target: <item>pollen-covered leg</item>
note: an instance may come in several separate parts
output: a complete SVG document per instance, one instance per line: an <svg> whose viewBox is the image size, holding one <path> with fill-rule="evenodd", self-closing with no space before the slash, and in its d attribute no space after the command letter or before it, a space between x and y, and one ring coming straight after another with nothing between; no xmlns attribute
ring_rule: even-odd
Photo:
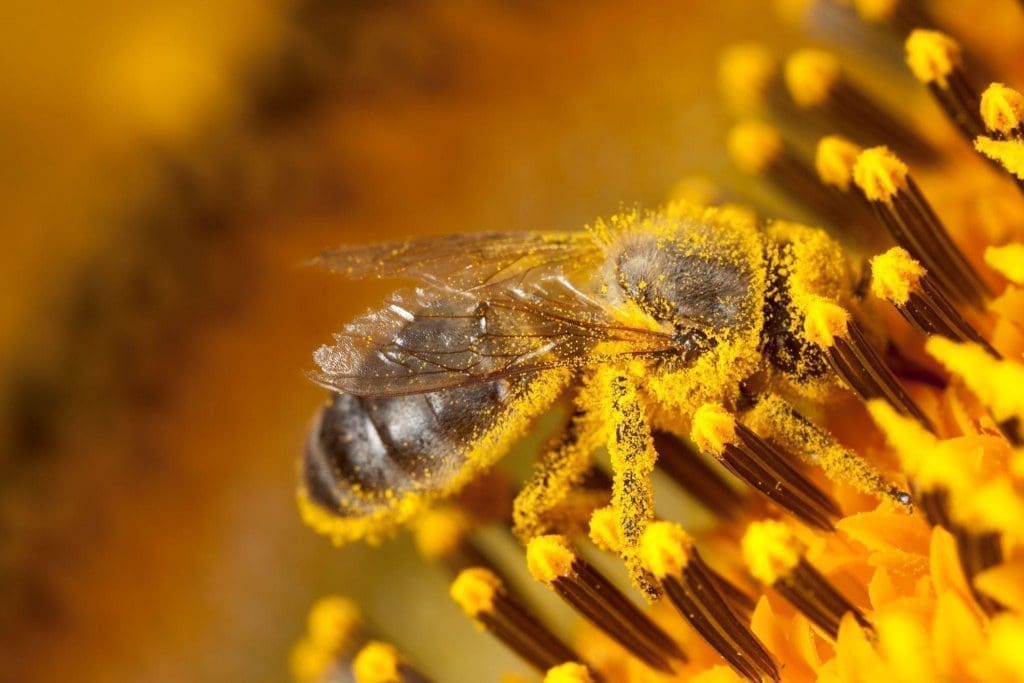
<svg viewBox="0 0 1024 683"><path fill-rule="evenodd" d="M558 512L584 480L592 465L592 454L602 444L605 437L601 416L596 408L600 403L600 389L594 381L583 382L574 402L575 410L565 431L556 437L538 461L529 479L515 498L513 506L513 530L518 539L525 544L533 537L561 529L557 523Z"/></svg>
<svg viewBox="0 0 1024 683"><path fill-rule="evenodd" d="M806 464L821 467L831 480L848 485L862 492L879 497L887 497L902 505L910 504L910 494L889 481L870 463L857 453L837 442L831 434L802 415L789 403L775 394L766 394L759 397L756 405L742 417L743 421L751 430L771 440L796 455Z"/></svg>
<svg viewBox="0 0 1024 683"><path fill-rule="evenodd" d="M657 457L650 428L635 385L625 374L608 368L599 373L599 380L604 390L601 413L607 426L606 441L613 472L612 505L617 515L620 554L626 563L634 583L650 599L656 598L660 592L641 564L638 556L640 540L644 531L654 515L652 488L650 478Z"/></svg>
<svg viewBox="0 0 1024 683"><path fill-rule="evenodd" d="M765 440L740 423L720 405L706 403L694 414L691 437L699 448L719 459L730 471L767 497L809 525L826 530L833 529L832 520L840 514L834 501L795 467L791 461L793 456Z"/></svg>

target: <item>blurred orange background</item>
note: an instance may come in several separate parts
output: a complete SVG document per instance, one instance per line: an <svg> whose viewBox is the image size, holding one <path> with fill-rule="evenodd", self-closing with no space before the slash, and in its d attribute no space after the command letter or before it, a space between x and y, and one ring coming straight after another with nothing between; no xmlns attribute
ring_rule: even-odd
<svg viewBox="0 0 1024 683"><path fill-rule="evenodd" d="M474 0L402 2L115 0L50 6L14 0L1 29L3 87L0 91L0 205L6 241L0 265L0 681L266 681L287 679L287 650L304 629L305 610L324 591L358 595L375 623L438 680L487 680L482 672L523 670L448 604L443 574L421 567L405 538L379 549L337 549L301 525L294 504L295 466L308 420L325 394L303 378L312 351L350 316L380 300L386 285L345 282L298 264L335 243L479 229L574 228L626 204L654 205L687 172L729 176L722 146L726 125L715 96L715 65L721 48L738 39L785 40L766 10L757 22L745 21L751 2ZM475 651L454 654L436 635L471 643Z"/></svg>

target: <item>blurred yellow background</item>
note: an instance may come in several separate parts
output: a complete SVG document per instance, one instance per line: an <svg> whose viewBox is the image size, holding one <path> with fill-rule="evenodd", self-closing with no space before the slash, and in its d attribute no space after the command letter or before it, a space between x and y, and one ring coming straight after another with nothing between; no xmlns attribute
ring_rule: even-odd
<svg viewBox="0 0 1024 683"><path fill-rule="evenodd" d="M339 551L301 525L293 503L295 466L308 420L324 393L303 378L312 351L351 315L380 300L385 285L344 282L298 264L334 243L478 229L574 228L626 204L655 205L686 172L729 175L721 145L727 125L715 97L715 66L721 47L737 39L785 40L769 13L744 23L751 2L470 0L402 2L165 0L46 4L13 0L0 27L0 205L5 241L0 268L0 681L270 681L287 679L287 655L313 599L326 591L358 595L375 623L438 680L474 681L486 671L523 669L449 605L442 573L421 567L405 538L376 551L357 546ZM480 647L461 656L444 648L457 639Z"/></svg>

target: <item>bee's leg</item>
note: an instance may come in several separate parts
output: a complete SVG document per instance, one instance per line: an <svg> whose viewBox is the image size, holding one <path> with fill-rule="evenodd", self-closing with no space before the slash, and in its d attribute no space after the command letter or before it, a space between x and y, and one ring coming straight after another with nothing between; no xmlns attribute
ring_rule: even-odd
<svg viewBox="0 0 1024 683"><path fill-rule="evenodd" d="M650 477L657 457L649 424L635 384L626 374L609 368L599 374L604 390L601 413L606 424L606 443L613 473L612 504L617 520L620 551L635 585L650 599L656 599L660 594L657 581L643 567L638 554L641 538L654 514L653 495Z"/></svg>
<svg viewBox="0 0 1024 683"><path fill-rule="evenodd" d="M885 478L876 467L852 450L842 445L825 429L815 424L795 409L792 405L776 394L766 393L758 396L755 405L742 416L741 421L753 431L795 454L806 464L821 467L830 479L871 495L888 498L902 505L909 505L910 494Z"/></svg>
<svg viewBox="0 0 1024 683"><path fill-rule="evenodd" d="M594 381L583 382L574 400L574 411L564 431L553 439L535 466L532 474L515 499L513 506L513 531L523 545L536 536L553 532L565 533L563 508L568 504L573 493L584 481L592 465L592 454L604 441L602 415L592 407L599 404L598 388Z"/></svg>

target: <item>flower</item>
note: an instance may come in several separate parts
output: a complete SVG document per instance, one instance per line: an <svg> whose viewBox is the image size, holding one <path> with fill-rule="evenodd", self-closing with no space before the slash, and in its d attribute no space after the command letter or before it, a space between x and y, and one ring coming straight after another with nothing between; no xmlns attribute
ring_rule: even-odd
<svg viewBox="0 0 1024 683"><path fill-rule="evenodd" d="M661 468L715 514L716 522L696 530L663 519L626 531L609 506L608 482L600 477L566 492L556 518L559 533L523 538L530 573L586 621L573 639L563 639L505 579L499 566L476 541L473 504L462 501L418 515L414 528L423 555L452 569L451 596L481 628L513 650L551 681L783 680L790 681L1007 681L1024 679L1024 388L1024 164L1024 97L1001 82L978 88L975 73L987 70L916 0L853 3L861 18L904 40L906 66L946 116L944 120L922 116L915 108L895 112L827 51L798 49L781 66L765 47L747 44L726 51L720 73L725 99L741 119L725 144L737 167L790 199L841 238L850 253L871 257L859 303L834 302L811 288L793 288L794 305L804 315L799 333L858 399L806 405L814 420L793 413L784 401L763 401L742 420L714 402L702 403L692 416L691 442L757 487L772 477L778 485L740 494L690 444L653 441L636 452L659 454ZM351 658L356 681L420 680L394 648L374 642L321 643L313 629L296 650L296 678L333 681ZM642 610L620 589L585 544L583 530L599 550L622 555L651 605ZM856 19L834 3L784 3L787 17L828 14L852 30ZM791 278L811 282L834 264L796 254L779 264ZM700 182L682 182L676 193L695 189L701 203L729 196ZM749 209L723 206L734 221L749 221ZM802 229L779 221L768 229L791 235ZM506 482L489 481L483 486L504 499ZM635 388L625 387L622 401L640 406ZM815 469L790 462L789 453L803 453ZM800 146L816 142L813 162Z"/></svg>

